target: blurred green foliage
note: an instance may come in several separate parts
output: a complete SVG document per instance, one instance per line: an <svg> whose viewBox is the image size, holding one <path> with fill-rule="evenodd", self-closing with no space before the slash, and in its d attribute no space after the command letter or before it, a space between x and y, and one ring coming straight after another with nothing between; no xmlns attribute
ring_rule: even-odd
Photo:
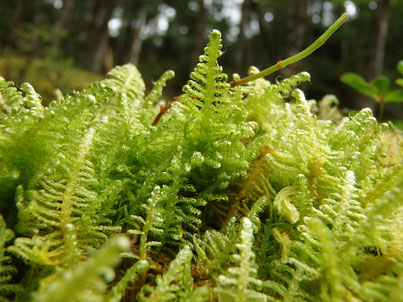
<svg viewBox="0 0 403 302"><path fill-rule="evenodd" d="M31 58L23 56L18 56L8 55L0 57L0 74L4 77L17 83L21 84L21 78L25 82L31 83L43 97L43 103L47 104L51 101L57 98L57 93L56 89L60 89L63 94L69 93L73 90L81 90L88 87L89 84L102 78L102 75L90 72L75 66L69 60L59 61L49 58Z"/></svg>
<svg viewBox="0 0 403 302"><path fill-rule="evenodd" d="M361 76L357 74L353 73L345 73L340 78L342 82L353 88L362 94L367 96L374 100L380 107L379 119L383 118L384 107L385 103L403 103L403 89L391 89L391 82L388 77L384 76L379 76L375 78L368 82ZM403 61L399 61L397 64L397 69L403 76ZM394 81L398 86L403 87L403 78L399 78Z"/></svg>

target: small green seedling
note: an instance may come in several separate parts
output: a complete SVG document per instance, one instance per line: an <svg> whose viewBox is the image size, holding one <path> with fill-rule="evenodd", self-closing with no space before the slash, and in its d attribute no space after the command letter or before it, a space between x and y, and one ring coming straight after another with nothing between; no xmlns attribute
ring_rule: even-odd
<svg viewBox="0 0 403 302"><path fill-rule="evenodd" d="M389 78L385 76L381 76L377 77L369 82L359 75L354 73L345 73L340 78L342 82L353 88L358 91L362 94L368 96L374 100L379 104L379 119L383 119L384 105L386 103L399 103L403 102L403 89L390 89L390 82ZM403 60L397 63L397 70L403 75ZM403 78L399 78L395 80L396 85L403 87Z"/></svg>

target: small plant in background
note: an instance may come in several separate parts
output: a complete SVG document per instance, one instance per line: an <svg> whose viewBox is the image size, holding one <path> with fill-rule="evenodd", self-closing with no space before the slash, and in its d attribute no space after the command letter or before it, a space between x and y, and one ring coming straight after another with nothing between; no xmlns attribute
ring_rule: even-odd
<svg viewBox="0 0 403 302"><path fill-rule="evenodd" d="M353 88L362 94L367 96L373 99L379 106L379 119L382 120L383 119L383 115L385 103L403 103L403 89L391 89L390 81L388 77L384 76L380 76L368 82L361 76L357 74L353 73L345 73L340 78L342 82ZM397 63L397 69L403 76L403 60ZM395 80L395 83L401 87L403 87L403 78L399 78Z"/></svg>

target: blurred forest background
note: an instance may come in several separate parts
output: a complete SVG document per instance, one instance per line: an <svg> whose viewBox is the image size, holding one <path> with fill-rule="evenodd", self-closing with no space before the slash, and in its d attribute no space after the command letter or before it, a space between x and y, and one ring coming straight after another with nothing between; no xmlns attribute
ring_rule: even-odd
<svg viewBox="0 0 403 302"><path fill-rule="evenodd" d="M303 49L311 43L346 10L350 15L350 19L323 47L306 59L285 69L269 78L273 80L305 70L311 74L313 85L303 86L309 98L321 99L325 94L335 94L343 106L355 109L365 106L373 107L373 103L340 82L339 78L342 73L355 72L369 79L382 74L393 79L397 77L396 63L403 58L403 0L336 0L332 1L316 0L171 0L157 1L153 0L0 0L0 75L17 83L28 81L44 96L44 103L54 99L54 88L60 88L63 93L83 88L93 81L102 78L106 72L116 65L131 62L138 66L147 84L151 85L167 69L175 70L176 77L168 83L168 97L179 95L206 43L208 34L214 27L222 31L225 53L220 62L227 74L238 73L244 77L250 65L263 69ZM387 118L401 119L402 104L387 104L386 113Z"/></svg>

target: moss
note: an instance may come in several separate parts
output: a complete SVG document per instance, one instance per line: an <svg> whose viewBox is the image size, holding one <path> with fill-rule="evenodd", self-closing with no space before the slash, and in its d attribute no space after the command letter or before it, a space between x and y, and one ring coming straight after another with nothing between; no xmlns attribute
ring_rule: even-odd
<svg viewBox="0 0 403 302"><path fill-rule="evenodd" d="M217 61L221 55L221 34L214 30L205 51L179 98L157 119L163 85L174 73L166 72L147 96L140 72L131 64L113 69L105 79L81 91L62 97L45 108L31 86L25 85L18 89L10 82L0 80L0 176L0 187L7 193L1 196L1 212L7 222L1 229L1 236L8 264L2 263L3 272L19 267L19 272L11 281L10 273L1 285L9 283L10 292L3 295L19 301L127 301L136 299L146 301L337 301L344 300L367 301L398 301L396 294L402 289L403 245L402 228L403 172L401 134L396 130L390 131L387 124L379 124L368 108L344 118L332 106L333 101L306 100L298 85L309 80L309 74L305 72L275 83L261 79L233 87L227 83L227 76ZM16 233L16 239L10 244L10 228ZM24 293L18 292L15 283L27 289Z"/></svg>

